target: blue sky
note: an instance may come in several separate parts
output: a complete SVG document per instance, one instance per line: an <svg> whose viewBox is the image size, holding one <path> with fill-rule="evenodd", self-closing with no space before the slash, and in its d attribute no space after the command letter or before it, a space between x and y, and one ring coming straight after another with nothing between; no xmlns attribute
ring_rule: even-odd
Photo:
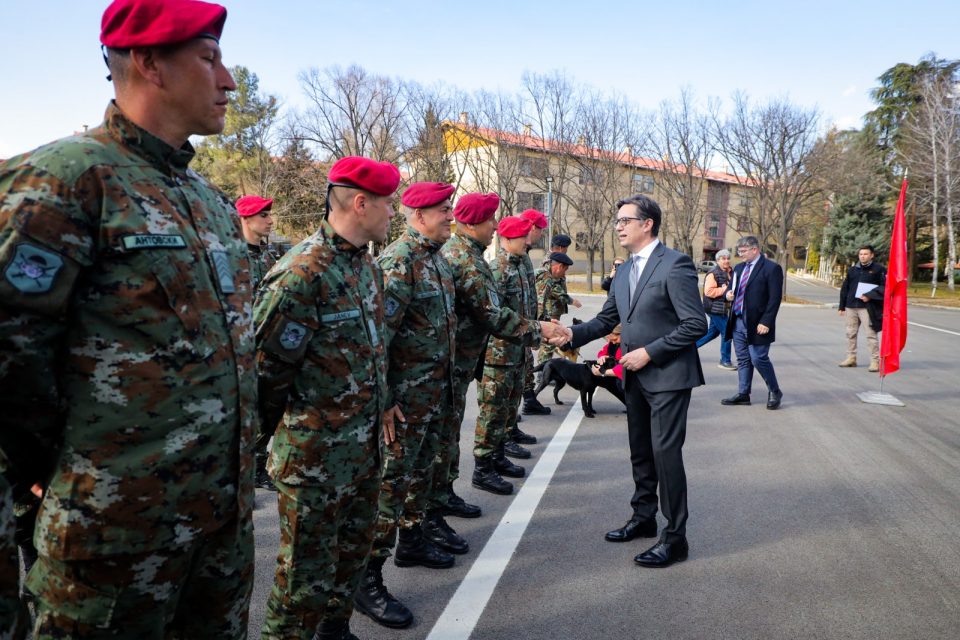
<svg viewBox="0 0 960 640"><path fill-rule="evenodd" d="M371 72L432 84L440 81L470 91L481 88L516 90L524 71L565 70L572 78L602 90L617 90L649 109L688 86L702 99L715 96L726 101L735 89L759 99L786 96L799 105L820 108L827 122L859 127L861 116L872 107L868 93L884 70L899 62L913 63L931 50L944 58L960 58L960 1L856 2L809 0L805 2L716 2L506 1L460 2L360 0L351 1L239 0L225 3L229 12L222 44L227 65L243 64L259 75L262 90L279 95L288 107L303 105L297 75L305 68L358 64ZM4 84L0 125L0 157L5 157L99 122L111 92L99 50L99 20L106 2L99 0L36 0L5 6L0 26L0 76Z"/></svg>

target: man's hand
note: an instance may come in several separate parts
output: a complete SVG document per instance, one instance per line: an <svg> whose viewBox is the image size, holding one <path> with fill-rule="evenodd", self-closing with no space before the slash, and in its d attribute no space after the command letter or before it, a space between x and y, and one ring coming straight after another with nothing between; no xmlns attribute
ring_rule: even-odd
<svg viewBox="0 0 960 640"><path fill-rule="evenodd" d="M866 295L862 295L861 297L860 295L860 300L866 303L870 301L869 297Z"/></svg>
<svg viewBox="0 0 960 640"><path fill-rule="evenodd" d="M572 299L571 304L576 308L580 308L582 307L582 303L577 299Z"/></svg>
<svg viewBox="0 0 960 640"><path fill-rule="evenodd" d="M603 375L598 365L595 365L591 366L591 371L593 375L594 376L599 377Z"/></svg>
<svg viewBox="0 0 960 640"><path fill-rule="evenodd" d="M619 362L627 371L637 371L641 369L651 362L651 359L644 348L641 347L622 356Z"/></svg>
<svg viewBox="0 0 960 640"><path fill-rule="evenodd" d="M561 346L572 340L572 333L569 328L565 327L555 320L552 320L548 322L540 321L543 342L544 341L554 346Z"/></svg>
<svg viewBox="0 0 960 640"><path fill-rule="evenodd" d="M844 316L845 315L845 311L844 309L840 309L838 312L838 313L840 316Z"/></svg>
<svg viewBox="0 0 960 640"><path fill-rule="evenodd" d="M384 443L388 446L392 445L396 441L395 426L395 422L404 423L406 422L405 418L400 410L397 404L383 412L382 421L382 426Z"/></svg>
<svg viewBox="0 0 960 640"><path fill-rule="evenodd" d="M763 324L758 324L757 327L757 334L760 335L764 335L768 333L769 333L770 328Z"/></svg>
<svg viewBox="0 0 960 640"><path fill-rule="evenodd" d="M725 295L726 300L732 302L734 299L734 291L730 290L732 291L728 291Z"/></svg>

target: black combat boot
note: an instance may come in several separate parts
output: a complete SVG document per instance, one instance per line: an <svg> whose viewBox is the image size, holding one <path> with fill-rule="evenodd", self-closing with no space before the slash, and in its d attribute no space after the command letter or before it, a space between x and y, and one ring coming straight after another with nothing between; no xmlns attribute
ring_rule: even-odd
<svg viewBox="0 0 960 640"><path fill-rule="evenodd" d="M502 445L504 454L507 456L519 459L529 459L532 455L530 451L511 440L507 440Z"/></svg>
<svg viewBox="0 0 960 640"><path fill-rule="evenodd" d="M391 628L406 628L413 622L412 612L400 601L389 593L383 582L382 569L386 558L378 557L370 558L368 566L354 597L354 601L356 610L372 619L379 624Z"/></svg>
<svg viewBox="0 0 960 640"><path fill-rule="evenodd" d="M503 476L514 478L523 478L525 475L525 469L522 467L513 463L505 457L504 452L505 448L505 444L501 444L497 451L493 455L493 469Z"/></svg>
<svg viewBox="0 0 960 640"><path fill-rule="evenodd" d="M349 620L323 620L320 624L312 640L360 640L349 631Z"/></svg>
<svg viewBox="0 0 960 640"><path fill-rule="evenodd" d="M538 440L535 436L525 433L517 427L515 427L509 431L508 436L510 439L519 444L536 444Z"/></svg>
<svg viewBox="0 0 960 640"><path fill-rule="evenodd" d="M453 483L449 483L447 487L447 503L442 509L442 514L446 516L452 516L464 518L479 518L482 512L480 507L466 502L454 492Z"/></svg>
<svg viewBox="0 0 960 640"><path fill-rule="evenodd" d="M528 415L548 415L551 413L551 409L542 405L532 391L529 391L524 394L523 408L522 413Z"/></svg>
<svg viewBox="0 0 960 640"><path fill-rule="evenodd" d="M422 524L422 531L425 538L442 549L454 554L466 554L469 550L468 542L446 523L439 510L434 510L427 513L426 517Z"/></svg>
<svg viewBox="0 0 960 640"><path fill-rule="evenodd" d="M399 542L395 550L394 563L399 567L403 567L419 565L429 568L451 568L455 562L454 556L444 551L423 536L421 525L418 524L410 528L399 528Z"/></svg>
<svg viewBox="0 0 960 640"><path fill-rule="evenodd" d="M472 485L479 489L493 493L503 495L510 495L513 491L513 485L509 482L504 480L493 467L493 456L475 457L475 469L473 474Z"/></svg>
<svg viewBox="0 0 960 640"><path fill-rule="evenodd" d="M260 457L258 455L255 459L255 476L254 483L256 487L272 491L276 491L276 488L266 470L267 456Z"/></svg>

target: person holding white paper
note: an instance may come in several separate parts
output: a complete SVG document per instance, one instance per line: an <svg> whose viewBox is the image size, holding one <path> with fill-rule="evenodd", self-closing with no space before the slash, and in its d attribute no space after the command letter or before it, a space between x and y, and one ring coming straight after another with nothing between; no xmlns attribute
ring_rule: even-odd
<svg viewBox="0 0 960 640"><path fill-rule="evenodd" d="M870 372L879 372L879 349L877 333L881 329L886 268L874 261L875 253L871 245L862 245L858 252L858 263L849 268L840 290L839 314L846 317L846 334L848 342L848 353L846 359L839 363L839 367L857 367L857 338L860 326L864 325L871 356Z"/></svg>

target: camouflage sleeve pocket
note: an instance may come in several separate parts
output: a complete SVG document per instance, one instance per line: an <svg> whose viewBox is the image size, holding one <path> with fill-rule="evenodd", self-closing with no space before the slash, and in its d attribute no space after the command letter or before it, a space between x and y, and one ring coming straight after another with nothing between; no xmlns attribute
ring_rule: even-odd
<svg viewBox="0 0 960 640"><path fill-rule="evenodd" d="M280 360L292 364L299 364L303 361L309 343L314 334L314 330L303 324L281 313L276 316L272 325L259 346L260 350L275 357Z"/></svg>

